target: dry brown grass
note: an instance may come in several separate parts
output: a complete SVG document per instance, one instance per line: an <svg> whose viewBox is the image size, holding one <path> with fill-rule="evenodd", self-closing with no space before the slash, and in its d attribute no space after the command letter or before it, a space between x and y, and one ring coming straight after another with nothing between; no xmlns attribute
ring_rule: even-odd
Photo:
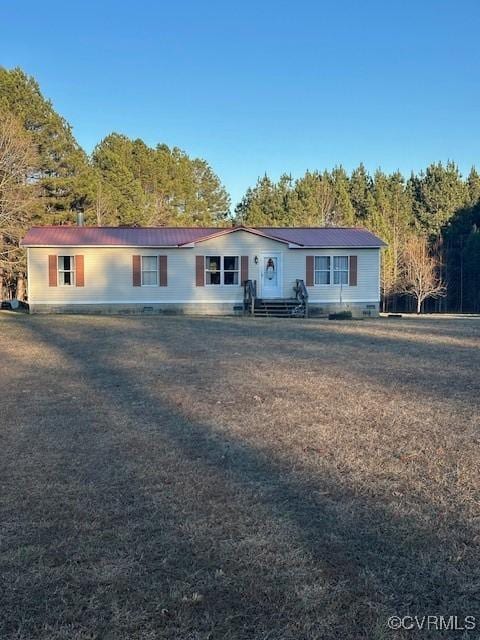
<svg viewBox="0 0 480 640"><path fill-rule="evenodd" d="M397 632L386 629L388 615L474 615L480 627L479 443L478 400L480 388L480 320L387 320L351 322L259 320L226 318L30 317L0 314L0 360L1 551L0 638L59 640L115 639L242 640L445 638L477 638L475 632Z"/></svg>

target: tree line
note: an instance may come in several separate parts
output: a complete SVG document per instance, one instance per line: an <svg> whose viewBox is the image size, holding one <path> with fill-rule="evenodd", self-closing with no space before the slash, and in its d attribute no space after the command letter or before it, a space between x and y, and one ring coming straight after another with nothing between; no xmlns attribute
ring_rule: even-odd
<svg viewBox="0 0 480 640"><path fill-rule="evenodd" d="M381 278L383 309L403 310L412 308L408 299L414 297L421 308L427 300L428 310L480 311L480 176L474 167L464 179L454 162L430 164L425 170L405 178L399 171L388 174L379 169L371 176L362 164L349 174L341 166L329 171L309 171L295 181L285 173L276 183L267 176L260 178L255 186L249 189L235 210L236 221L247 225L310 226L364 226L386 241L388 245L382 255Z"/></svg>
<svg viewBox="0 0 480 640"><path fill-rule="evenodd" d="M387 234L396 228L418 227L430 235L438 235L451 218L453 213L463 206L476 204L480 198L480 176L473 167L467 178L463 179L456 165L452 161L446 164L434 163L425 170L406 179L398 171L388 175L379 169L371 176L362 164L349 174L341 166L322 173L307 171L304 176L294 181L290 175L283 175L276 184L267 175L259 179L255 187L248 189L244 197L235 210L237 219L249 224L304 225L326 225L349 226L361 223L366 223Z"/></svg>
<svg viewBox="0 0 480 640"><path fill-rule="evenodd" d="M83 213L86 223L106 226L129 225L146 226L169 225L229 225L230 199L219 178L204 159L190 157L178 148L160 144L153 149L139 139L133 140L117 133L110 134L96 146L89 158L74 138L70 125L54 109L50 101L44 98L36 81L18 68L10 70L0 67L0 298L7 296L23 297L25 288L25 256L17 244L28 227L34 224L74 224L79 211Z"/></svg>
<svg viewBox="0 0 480 640"><path fill-rule="evenodd" d="M70 126L43 96L37 82L18 68L10 70L0 67L0 291L3 296L23 297L25 290L25 256L18 243L27 228L33 224L73 224L81 211L87 224L155 226L159 225L222 226L233 224L256 226L364 226L381 237L389 244L382 256L381 281L384 308L392 310L410 308L410 297L429 310L480 311L480 177L474 167L465 178L453 162L432 164L423 171L404 177L400 172L386 173L379 169L372 176L362 164L350 173L340 166L328 171L309 171L296 180L286 174L275 182L266 175L250 188L231 213L229 197L219 178L205 160L190 157L182 150L162 144L152 148L139 139L134 140L115 132L102 139L89 157L76 142Z"/></svg>

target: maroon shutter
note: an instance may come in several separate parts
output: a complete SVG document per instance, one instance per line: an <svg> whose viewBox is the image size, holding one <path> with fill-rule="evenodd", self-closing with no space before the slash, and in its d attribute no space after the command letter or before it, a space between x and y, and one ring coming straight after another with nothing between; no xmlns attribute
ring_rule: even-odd
<svg viewBox="0 0 480 640"><path fill-rule="evenodd" d="M159 286L164 287L168 286L168 271L167 273L168 266L168 262L167 255L160 255L158 259L159 261Z"/></svg>
<svg viewBox="0 0 480 640"><path fill-rule="evenodd" d="M75 285L78 287L84 287L84 255L75 255Z"/></svg>
<svg viewBox="0 0 480 640"><path fill-rule="evenodd" d="M248 280L249 274L249 260L248 256L241 256L241 283L239 283L243 286L246 280Z"/></svg>
<svg viewBox="0 0 480 640"><path fill-rule="evenodd" d="M141 286L141 255L132 255L132 283L134 287Z"/></svg>
<svg viewBox="0 0 480 640"><path fill-rule="evenodd" d="M306 280L305 282L306 286L313 286L314 284L314 256L306 256Z"/></svg>
<svg viewBox="0 0 480 640"><path fill-rule="evenodd" d="M57 255L49 255L48 258L49 285L51 287L57 286L57 262L58 260Z"/></svg>
<svg viewBox="0 0 480 640"><path fill-rule="evenodd" d="M204 276L204 266L205 262L204 260L204 256L196 256L196 286L204 286L205 279Z"/></svg>
<svg viewBox="0 0 480 640"><path fill-rule="evenodd" d="M358 260L356 255L351 255L349 258L349 285L352 286L357 286L357 264Z"/></svg>

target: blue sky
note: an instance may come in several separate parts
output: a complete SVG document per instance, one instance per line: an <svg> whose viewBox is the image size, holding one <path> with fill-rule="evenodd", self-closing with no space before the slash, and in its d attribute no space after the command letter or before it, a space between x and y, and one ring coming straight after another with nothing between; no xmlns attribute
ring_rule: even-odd
<svg viewBox="0 0 480 640"><path fill-rule="evenodd" d="M71 124L78 141L88 152L111 130L142 138L151 146L160 141L207 159L226 185L235 205L249 185L266 172L276 180L283 171L299 177L306 169L330 168L341 163L350 171L362 160L369 170L418 170L435 160L454 159L465 173L472 164L480 165L480 49L478 43L480 4L477 0L357 1L277 1L131 2L21 2L5 0L0 3L0 63L8 68L19 65L38 80L44 93Z"/></svg>

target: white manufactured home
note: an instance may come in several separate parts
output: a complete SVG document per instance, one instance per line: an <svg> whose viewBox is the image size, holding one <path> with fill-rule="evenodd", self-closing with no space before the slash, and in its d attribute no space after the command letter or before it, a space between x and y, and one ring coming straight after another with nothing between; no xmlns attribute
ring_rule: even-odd
<svg viewBox="0 0 480 640"><path fill-rule="evenodd" d="M52 226L31 228L21 243L27 249L28 269L28 299L31 312L129 313L140 312L211 314L232 314L248 312L269 315L318 315L346 309L357 317L378 315L380 290L380 252L385 243L366 229L354 228L145 228Z"/></svg>

